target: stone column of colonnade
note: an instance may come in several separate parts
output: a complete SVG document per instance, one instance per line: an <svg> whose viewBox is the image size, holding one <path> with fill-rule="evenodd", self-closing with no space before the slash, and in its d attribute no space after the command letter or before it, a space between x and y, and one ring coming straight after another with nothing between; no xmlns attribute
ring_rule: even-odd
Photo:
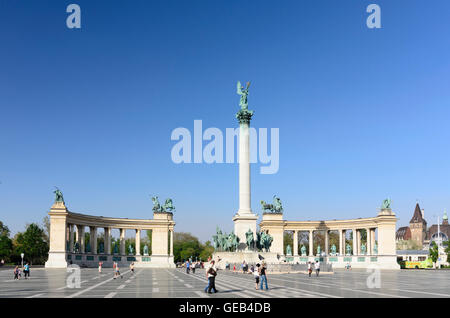
<svg viewBox="0 0 450 318"><path fill-rule="evenodd" d="M84 226L80 225L77 225L77 237L79 249L80 254L81 253L85 253L85 243Z"/></svg>
<svg viewBox="0 0 450 318"><path fill-rule="evenodd" d="M90 226L90 249L92 254L97 254L97 227L93 226Z"/></svg>
<svg viewBox="0 0 450 318"><path fill-rule="evenodd" d="M140 229L136 229L135 245L136 249L135 254L136 256L140 256L140 233L141 235Z"/></svg>
<svg viewBox="0 0 450 318"><path fill-rule="evenodd" d="M69 252L72 253L74 252L74 226L73 224L69 224Z"/></svg>
<svg viewBox="0 0 450 318"><path fill-rule="evenodd" d="M170 230L170 256L173 256L173 230Z"/></svg>
<svg viewBox="0 0 450 318"><path fill-rule="evenodd" d="M345 245L343 248L343 243L345 242L344 240L345 236L344 235L344 231L343 229L339 229L339 255L343 255L343 251L345 250Z"/></svg>
<svg viewBox="0 0 450 318"><path fill-rule="evenodd" d="M371 233L371 237L370 235L371 241L371 250L370 252L372 255L375 254L373 248L374 250L375 244L375 234L376 228L372 228L371 230L370 228Z"/></svg>
<svg viewBox="0 0 450 318"><path fill-rule="evenodd" d="M126 254L125 247L125 230L126 229L122 228L120 230L120 253L121 255L125 255Z"/></svg>
<svg viewBox="0 0 450 318"><path fill-rule="evenodd" d="M357 230L355 228L353 229L352 230L352 255L357 255L357 233L356 235Z"/></svg>
<svg viewBox="0 0 450 318"><path fill-rule="evenodd" d="M324 251L326 255L329 255L329 231L327 230L325 230L325 236L324 238L325 240L324 245L325 243Z"/></svg>
<svg viewBox="0 0 450 318"><path fill-rule="evenodd" d="M104 253L108 255L111 254L111 228L107 227L105 227L104 230Z"/></svg>
<svg viewBox="0 0 450 318"><path fill-rule="evenodd" d="M295 230L293 232L293 256L298 256L298 232L299 231Z"/></svg>
<svg viewBox="0 0 450 318"><path fill-rule="evenodd" d="M364 229L366 230L366 247L367 255L372 255L371 240L371 229L369 228Z"/></svg>
<svg viewBox="0 0 450 318"><path fill-rule="evenodd" d="M361 232L358 228L356 231L357 245L357 250L356 254L359 255L361 254Z"/></svg>
<svg viewBox="0 0 450 318"><path fill-rule="evenodd" d="M309 230L309 256L314 256L313 245L313 230Z"/></svg>

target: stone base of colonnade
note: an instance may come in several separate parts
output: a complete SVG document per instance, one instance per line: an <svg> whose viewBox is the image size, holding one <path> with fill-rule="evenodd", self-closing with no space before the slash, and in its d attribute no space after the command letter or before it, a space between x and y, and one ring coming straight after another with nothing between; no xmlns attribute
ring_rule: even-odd
<svg viewBox="0 0 450 318"><path fill-rule="evenodd" d="M65 268L67 265L74 264L81 266L79 267L97 268L100 261L103 263L102 268L112 268L114 262L116 262L122 270L129 268L130 263L134 262L136 268L175 268L174 260L173 256L163 255L123 255L89 254L71 253L67 253L66 258L66 266L64 267L59 267L53 266L48 268ZM49 259L50 261L50 254Z"/></svg>
<svg viewBox="0 0 450 318"><path fill-rule="evenodd" d="M391 269L396 270L400 269L400 265L397 262L397 255L351 255L341 256L337 255L335 256L329 255L327 256L282 256L281 260L291 264L305 264L308 262L312 262L319 261L322 263L331 264L333 269L344 269L348 264L353 268L361 268L365 269L368 268Z"/></svg>
<svg viewBox="0 0 450 318"><path fill-rule="evenodd" d="M67 268L68 264L67 260L66 259L66 253L64 252L49 252L48 260L45 263L45 268Z"/></svg>
<svg viewBox="0 0 450 318"><path fill-rule="evenodd" d="M135 261L135 267L138 268L175 268L176 266L174 262L174 258L173 256L161 255L152 255L150 256L146 256L140 257L139 261Z"/></svg>

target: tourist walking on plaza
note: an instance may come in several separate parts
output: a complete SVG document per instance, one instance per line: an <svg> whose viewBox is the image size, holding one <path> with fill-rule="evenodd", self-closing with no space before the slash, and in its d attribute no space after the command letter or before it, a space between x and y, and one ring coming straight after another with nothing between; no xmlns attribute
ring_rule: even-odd
<svg viewBox="0 0 450 318"><path fill-rule="evenodd" d="M130 265L130 269L132 274L134 274L134 263L133 261Z"/></svg>
<svg viewBox="0 0 450 318"><path fill-rule="evenodd" d="M253 274L255 279L255 289L258 290L258 286L260 278L259 270L260 264L258 264L260 263L256 264L256 270L255 270L252 265L253 270Z"/></svg>
<svg viewBox="0 0 450 318"><path fill-rule="evenodd" d="M118 262L114 262L113 269L114 267L114 279L115 279L120 275L121 278L123 278L123 277L120 273L119 267L117 263Z"/></svg>
<svg viewBox="0 0 450 318"><path fill-rule="evenodd" d="M28 262L27 261L26 265L25 265L23 270L24 274L24 278L27 279L27 277L30 278L30 270Z"/></svg>
<svg viewBox="0 0 450 318"><path fill-rule="evenodd" d="M319 276L320 268L320 262L318 261L317 260L315 264L316 276Z"/></svg>
<svg viewBox="0 0 450 318"><path fill-rule="evenodd" d="M195 274L196 265L198 264L194 263L193 263L191 267L192 267L192 273Z"/></svg>
<svg viewBox="0 0 450 318"><path fill-rule="evenodd" d="M190 270L190 263L188 259L185 264L186 264L186 273L189 274Z"/></svg>
<svg viewBox="0 0 450 318"><path fill-rule="evenodd" d="M14 270L14 280L19 280L20 271L19 266L16 266Z"/></svg>
<svg viewBox="0 0 450 318"><path fill-rule="evenodd" d="M208 281L209 282L207 291L210 295L211 294L211 290L214 290L214 294L218 292L215 286L215 278L217 274L217 269L215 265L215 261L213 260L212 260L209 267L206 272L207 273Z"/></svg>
<svg viewBox="0 0 450 318"><path fill-rule="evenodd" d="M98 265L98 269L99 275L102 271L102 267L103 263L100 261Z"/></svg>
<svg viewBox="0 0 450 318"><path fill-rule="evenodd" d="M267 270L265 262L262 262L261 266L259 267L260 285L260 289L263 290L263 285L264 283L267 291L268 289L267 277L266 270Z"/></svg>
<svg viewBox="0 0 450 318"><path fill-rule="evenodd" d="M309 277L311 277L312 271L312 266L311 262L308 262L308 273Z"/></svg>

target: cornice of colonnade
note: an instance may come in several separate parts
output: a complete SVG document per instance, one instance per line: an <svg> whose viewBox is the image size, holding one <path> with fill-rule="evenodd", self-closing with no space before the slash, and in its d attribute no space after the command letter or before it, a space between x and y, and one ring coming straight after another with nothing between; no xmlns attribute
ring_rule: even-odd
<svg viewBox="0 0 450 318"><path fill-rule="evenodd" d="M383 215L381 214L375 217L339 220L302 221L293 221L283 220L281 215L277 218L263 219L260 223L260 228L265 229L280 227L287 231L298 231L321 230L346 230L355 229L376 228L383 224L395 224L397 220L394 213L387 215Z"/></svg>
<svg viewBox="0 0 450 318"><path fill-rule="evenodd" d="M50 216L65 216L67 224L71 224L85 226L89 226L101 228L134 229L132 230L149 230L159 228L167 228L165 229L173 230L176 223L173 220L173 213L153 213L154 219L139 219L121 218L98 216L77 213L69 211L65 205L58 202L53 205L49 213Z"/></svg>

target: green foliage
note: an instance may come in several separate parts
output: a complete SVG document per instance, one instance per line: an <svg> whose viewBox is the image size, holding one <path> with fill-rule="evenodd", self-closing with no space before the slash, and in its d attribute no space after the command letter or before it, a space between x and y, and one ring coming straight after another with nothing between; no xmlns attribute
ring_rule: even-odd
<svg viewBox="0 0 450 318"><path fill-rule="evenodd" d="M204 245L199 242L198 238L194 236L189 233L179 232L174 232L174 243L173 241L174 258L175 262L184 261L188 259L192 256L194 261L196 259L208 260L206 259L211 256L214 250L209 241L204 244Z"/></svg>
<svg viewBox="0 0 450 318"><path fill-rule="evenodd" d="M9 237L10 233L10 232L9 228L0 221L0 236L4 236Z"/></svg>
<svg viewBox="0 0 450 318"><path fill-rule="evenodd" d="M43 264L46 260L48 256L49 247L46 241L46 237L45 232L38 224L33 223L28 225L25 232L16 234L13 244L13 254L15 254L15 259L20 258L20 254L23 253L25 254L24 261L28 261L32 264Z"/></svg>
<svg viewBox="0 0 450 318"><path fill-rule="evenodd" d="M5 262L9 262L13 250L13 246L12 241L9 237L5 235L1 235L0 238L0 258L4 260Z"/></svg>
<svg viewBox="0 0 450 318"><path fill-rule="evenodd" d="M438 259L439 255L438 247L436 243L433 241L430 247L429 253L430 255L431 260L432 258L433 263L436 263Z"/></svg>
<svg viewBox="0 0 450 318"><path fill-rule="evenodd" d="M211 257L214 252L214 247L212 246L210 241L207 241L203 246L203 248L200 253L199 257L200 259L205 261L210 257Z"/></svg>
<svg viewBox="0 0 450 318"><path fill-rule="evenodd" d="M50 220L48 216L45 216L43 220L43 224L45 232L46 240L47 242L51 241L49 240L50 236Z"/></svg>

